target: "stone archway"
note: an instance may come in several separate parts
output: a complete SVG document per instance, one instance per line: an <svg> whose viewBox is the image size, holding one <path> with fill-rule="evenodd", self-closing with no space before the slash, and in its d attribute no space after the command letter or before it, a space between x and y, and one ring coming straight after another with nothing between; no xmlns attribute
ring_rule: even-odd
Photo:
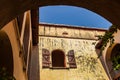
<svg viewBox="0 0 120 80"><path fill-rule="evenodd" d="M15 1L17 0L12 0L12 2L9 0L1 0L0 3L0 29L6 24L16 17L20 14L26 11L31 9L40 7L44 6L55 5L69 5L73 6L82 7L92 11L102 16L108 20L115 25L120 25L120 10L119 12L120 6L120 1L118 0L110 0L112 1L106 0L97 0L99 1L93 0L19 0Z"/></svg>
<svg viewBox="0 0 120 80"><path fill-rule="evenodd" d="M11 74L12 76L13 74L13 68L14 70L13 63L13 56L12 47L9 39L7 35L4 31L0 31L0 68L6 68L7 72Z"/></svg>
<svg viewBox="0 0 120 80"><path fill-rule="evenodd" d="M113 79L117 80L117 79L120 75L120 71L119 73L120 69L118 71L113 69L115 68L112 66L114 66L113 59L113 58L118 56L119 55L120 55L119 51L120 53L120 43L115 43L111 45L113 46L110 47L109 46L105 55L105 56L106 69L108 69L108 73L112 78Z"/></svg>

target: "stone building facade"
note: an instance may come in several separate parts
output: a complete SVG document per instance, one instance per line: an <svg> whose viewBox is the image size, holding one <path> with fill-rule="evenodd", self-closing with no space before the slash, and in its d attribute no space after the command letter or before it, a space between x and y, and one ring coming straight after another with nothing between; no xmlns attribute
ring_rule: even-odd
<svg viewBox="0 0 120 80"><path fill-rule="evenodd" d="M102 35L103 35L106 30L93 28L78 27L62 25L48 24L40 24L39 27L39 55L40 73L40 80L79 80L109 80L105 71L97 55L95 50L95 46L97 42L97 37L95 36Z"/></svg>
<svg viewBox="0 0 120 80"><path fill-rule="evenodd" d="M23 0L25 1L19 0L20 1L13 0L12 2L9 0L1 0L0 9L1 7L0 14L1 12L0 19L0 52L0 66L4 64L8 69L8 70L16 79L17 80L39 80L39 76L42 79L46 77L46 72L47 74L49 70L50 75L54 77L52 74L54 73L52 69L47 69L49 68L43 69L42 67L41 52L42 49L41 46L40 42L39 45L40 58L37 57L39 56L35 53L38 53L38 45L37 47L38 42L38 7L48 6L53 5L67 5L81 7L88 9L97 13L105 18L115 25L120 25L120 10L119 12L120 6L120 1L116 0L108 1L109 0L100 1L102 0L98 1L93 0L92 2L88 0L83 0L79 3L78 4L78 0L61 0L63 1L55 0L42 0L44 1L38 0ZM75 59L77 56L78 58L77 53L81 54L80 53L80 52L81 51L77 52L75 47L74 49L73 46L76 47L76 43L80 42L81 45L83 41L81 40L86 40L83 44L88 40L89 41L93 41L97 42L96 40L92 39L89 37L90 39L82 37L83 33L86 29L87 28L83 28L81 29L85 29L82 33L81 37L74 37L71 35L77 34L75 36L81 35L75 33L79 33L79 31L78 30L74 32L71 31L72 34L64 32L58 36L56 37L57 34L50 36L52 35L48 35L45 37L44 33L40 36L44 38L51 37L49 38L54 41L51 42L57 41L52 38L55 38L53 37L59 38L59 45L63 42L65 42L68 46L71 40L73 42L72 47L73 48L66 48L65 50L61 48L58 50L55 48L51 49L47 49L47 47L42 46L46 51L54 53L56 50L63 53L65 54L69 53L70 49L75 54L76 52ZM118 29L118 32L114 34L115 36L115 44L110 48L107 46L105 50L103 51L104 55L102 56L100 65L103 64L104 68L101 73L104 73L100 75L103 75L106 71L109 78L109 80L118 80L120 75L120 71L116 71L112 70L112 65L110 60L111 58L111 53L115 50L113 50L116 46L119 47L120 40L119 36L120 32ZM74 71L73 72L78 69L78 65L77 64L75 69L71 69L69 64L63 65L66 67L66 71L68 68L70 73L71 70L71 76L73 75L72 70ZM95 34L99 32L101 32L102 31L98 29L93 29L93 31L95 30ZM40 70L37 63L38 63L37 59L40 59ZM39 74L39 70L45 72L43 73L45 74L42 73L38 76ZM66 57L65 59L63 58L67 63L68 58ZM77 60L75 60L76 64L79 63ZM61 71L65 72L65 68L64 71L60 69L60 71ZM82 57L84 61L84 57L82 55ZM64 75L64 79L67 79ZM27 10L31 10L27 12L26 13ZM30 70L29 71L30 68L34 68ZM56 75L59 73L59 71L58 71ZM61 40L65 39L62 42ZM69 72L68 76L70 77ZM92 30L92 29L88 30L91 31ZM46 41L45 39L42 41ZM62 47L64 46L58 45ZM82 66L82 65L83 64L79 65ZM107 79L107 78L108 77L104 78ZM71 38L69 37L72 36ZM82 47L85 48L87 47ZM98 72L99 74L99 69ZM31 72L32 74L29 73ZM57 77L60 75L56 76ZM84 76L86 75L81 75Z"/></svg>

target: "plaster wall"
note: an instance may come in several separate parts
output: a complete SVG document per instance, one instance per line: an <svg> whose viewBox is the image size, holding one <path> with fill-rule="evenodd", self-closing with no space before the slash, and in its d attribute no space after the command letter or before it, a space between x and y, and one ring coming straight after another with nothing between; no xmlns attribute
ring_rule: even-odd
<svg viewBox="0 0 120 80"><path fill-rule="evenodd" d="M14 65L14 76L16 79L17 80L26 80L25 72L23 70L23 65L22 58L20 56L20 52L19 54L20 48L19 43L19 39L17 35L15 27L16 27L15 22L15 20L13 20L6 25L5 26L5 27L1 29L6 32L10 40L12 47L13 55L13 59L14 63L13 61Z"/></svg>
<svg viewBox="0 0 120 80"><path fill-rule="evenodd" d="M89 30L76 29L66 28L58 28L54 26L53 26L49 28L49 26L39 26L39 45L39 55L40 75L40 80L74 80L109 80L100 61L97 57L97 55L95 51L96 38L95 35L98 34L100 35L101 33L103 36L104 32L105 31ZM68 61L67 55L65 58L66 60L66 67L69 69L60 69L42 68L42 48L46 48L47 49L51 52L56 49L59 49L65 52L65 54L66 56L69 50L74 50L75 54L76 64L77 62L77 68L71 69L67 63ZM69 34L67 35L62 35L62 31L63 33L65 31ZM80 33L81 35L81 36L79 35ZM51 65L50 67L52 67Z"/></svg>

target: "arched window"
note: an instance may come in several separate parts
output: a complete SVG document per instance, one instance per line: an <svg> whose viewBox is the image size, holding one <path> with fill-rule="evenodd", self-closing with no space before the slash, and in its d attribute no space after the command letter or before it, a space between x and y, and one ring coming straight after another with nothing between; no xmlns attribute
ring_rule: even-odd
<svg viewBox="0 0 120 80"><path fill-rule="evenodd" d="M65 67L66 66L65 63L65 55L63 51L59 50L55 50L53 51L52 52L52 67Z"/></svg>
<svg viewBox="0 0 120 80"><path fill-rule="evenodd" d="M74 52L74 50L69 50L66 56L65 57L65 53L63 51L58 49L54 50L50 53L51 52L47 49L43 48L42 51L42 67L45 68L52 68L52 69L56 68L59 69L57 68L61 69L72 68L77 68L75 57ZM68 60L68 62L66 62L66 57ZM68 64L69 64L69 67L65 66ZM50 67L51 66L53 67Z"/></svg>

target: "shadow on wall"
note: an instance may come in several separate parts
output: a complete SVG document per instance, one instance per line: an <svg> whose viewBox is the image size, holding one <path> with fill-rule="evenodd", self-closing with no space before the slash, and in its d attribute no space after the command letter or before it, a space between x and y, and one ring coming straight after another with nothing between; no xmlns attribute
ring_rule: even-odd
<svg viewBox="0 0 120 80"><path fill-rule="evenodd" d="M12 47L9 39L7 34L3 31L0 31L0 68L5 68L8 74L9 73L11 75L13 75L13 56ZM1 74L2 74L2 73L1 72Z"/></svg>

